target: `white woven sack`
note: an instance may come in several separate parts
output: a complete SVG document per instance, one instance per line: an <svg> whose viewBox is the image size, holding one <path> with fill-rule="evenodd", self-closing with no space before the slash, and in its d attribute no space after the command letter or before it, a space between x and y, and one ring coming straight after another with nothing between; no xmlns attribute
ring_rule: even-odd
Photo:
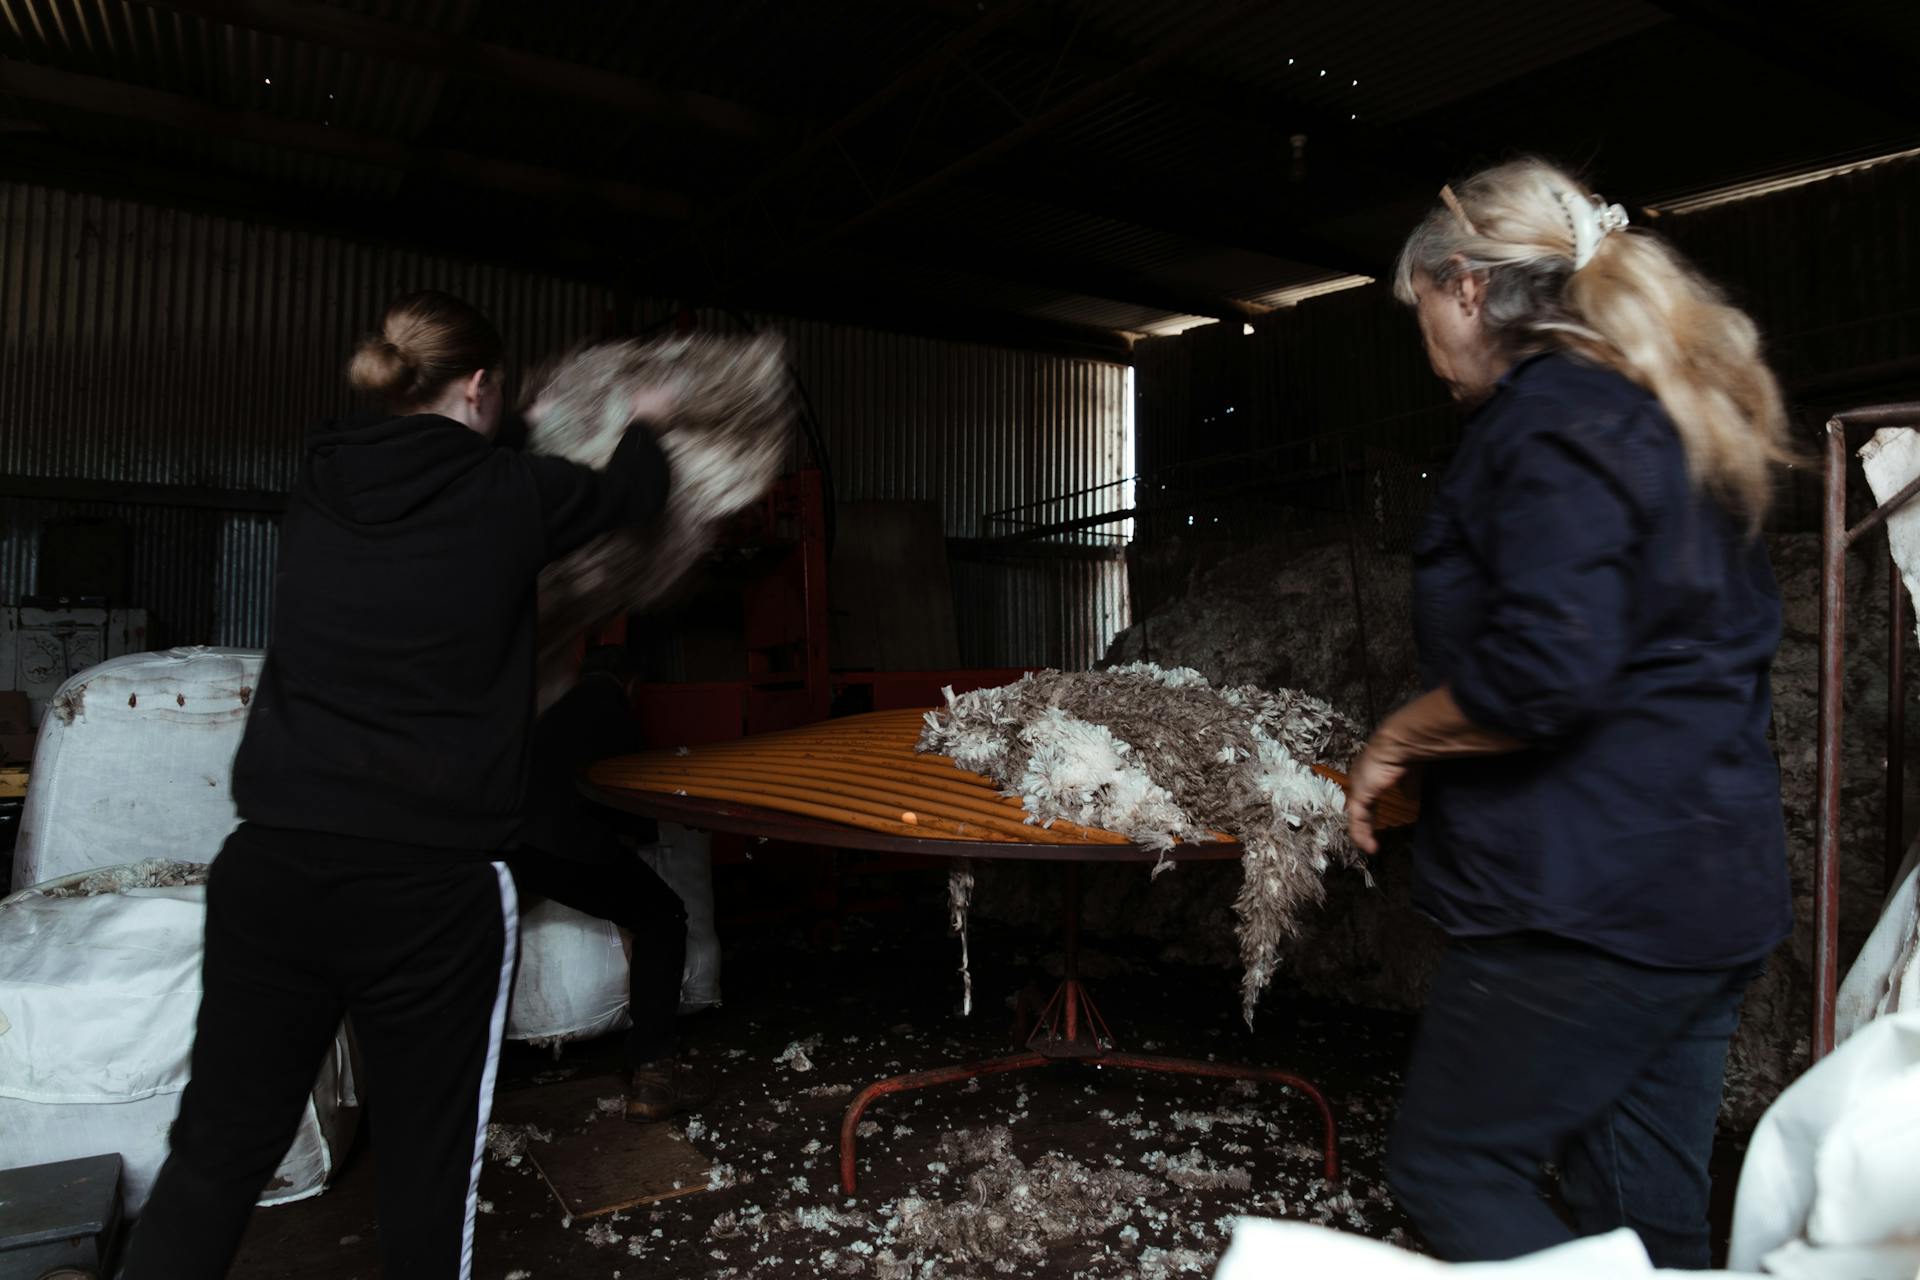
<svg viewBox="0 0 1920 1280"><path fill-rule="evenodd" d="M1915 841L1896 877L1896 887L1887 899L1880 918L1839 988L1836 1007L1836 1043L1842 1043L1874 1019L1888 1013L1920 1011L1920 841Z"/></svg>
<svg viewBox="0 0 1920 1280"><path fill-rule="evenodd" d="M202 885L139 889L81 897L48 897L56 882L0 900L0 1143L0 1167L17 1168L117 1151L124 1159L126 1211L137 1215L168 1152L168 1134L186 1084L199 1002L206 891ZM319 1194L353 1139L358 1113L346 1033L342 1029L320 1071L292 1145L259 1202L275 1205Z"/></svg>
<svg viewBox="0 0 1920 1280"><path fill-rule="evenodd" d="M1802 1241L1817 1254L1830 1247L1857 1248L1920 1242L1920 1163L1914 1159L1915 1143L1920 1141L1920 1012L1887 1013L1869 1022L1788 1088L1766 1113L1753 1136L1740 1174L1728 1263L1733 1270L1769 1271L1775 1253Z"/></svg>
<svg viewBox="0 0 1920 1280"><path fill-rule="evenodd" d="M230 772L264 656L254 651L196 648L126 655L74 675L51 701L41 727L16 847L12 888L16 890L82 871L158 858L211 862L238 821L230 794Z"/></svg>
<svg viewBox="0 0 1920 1280"><path fill-rule="evenodd" d="M629 1027L629 940L619 927L549 900L540 900L522 913L520 924L521 954L509 1008L506 1035L511 1040L555 1042L592 1038Z"/></svg>

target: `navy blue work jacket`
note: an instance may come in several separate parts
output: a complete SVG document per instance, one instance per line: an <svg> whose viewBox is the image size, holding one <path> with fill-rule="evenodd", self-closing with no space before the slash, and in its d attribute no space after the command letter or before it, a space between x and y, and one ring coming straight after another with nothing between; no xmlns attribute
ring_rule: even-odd
<svg viewBox="0 0 1920 1280"><path fill-rule="evenodd" d="M1530 751L1427 766L1417 853L1416 902L1454 937L1538 931L1586 943L1634 962L1677 968L1731 967L1766 955L1791 929L1779 772L1769 744L1769 668L1781 635L1780 599L1763 543L1690 481L1681 441L1657 399L1621 375L1553 353L1520 363L1472 418L1415 546L1415 625L1426 686L1447 685L1472 721L1531 743Z"/></svg>

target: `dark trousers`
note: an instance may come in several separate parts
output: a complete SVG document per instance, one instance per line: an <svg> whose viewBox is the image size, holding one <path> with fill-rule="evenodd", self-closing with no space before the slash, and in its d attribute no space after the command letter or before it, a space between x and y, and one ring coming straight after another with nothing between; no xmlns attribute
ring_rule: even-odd
<svg viewBox="0 0 1920 1280"><path fill-rule="evenodd" d="M629 851L600 860L571 860L524 847L509 856L508 863L522 895L544 897L629 930L632 936L629 982L631 1028L625 1043L629 1067L673 1057L676 1047L675 1027L686 954L687 916L680 898L651 867Z"/></svg>
<svg viewBox="0 0 1920 1280"><path fill-rule="evenodd" d="M503 864L449 857L402 858L351 839L243 826L229 838L209 878L203 994L188 1084L172 1134L171 1151L130 1242L124 1280L216 1280L228 1271L255 1200L290 1144L342 1016L350 1016L366 1069L361 1085L374 1135L384 1276L412 1280L466 1280L471 1274L477 1188L515 953L517 914L515 887Z"/></svg>
<svg viewBox="0 0 1920 1280"><path fill-rule="evenodd" d="M1457 1262L1507 1259L1622 1226L1634 1228L1659 1267L1700 1270L1709 1264L1709 1163L1727 1052L1743 991L1760 966L1720 971L1665 970L1636 965L1582 946L1536 935L1453 943L1441 965L1421 1025L1389 1149L1388 1177L1394 1195L1439 1257ZM1543 1166L1558 1163L1562 1197L1574 1220L1570 1228L1543 1197Z"/></svg>

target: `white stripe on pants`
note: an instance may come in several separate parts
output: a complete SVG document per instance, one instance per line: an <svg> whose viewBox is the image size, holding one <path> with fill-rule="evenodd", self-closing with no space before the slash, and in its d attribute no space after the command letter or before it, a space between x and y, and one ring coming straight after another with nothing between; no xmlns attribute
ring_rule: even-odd
<svg viewBox="0 0 1920 1280"><path fill-rule="evenodd" d="M518 912L517 895L512 877L505 862L491 863L499 884L503 924L501 969L497 994L491 1016L486 1060L481 1079L476 1122L476 1131L462 1242L460 1280L471 1280L472 1274L479 1185L486 1147L486 1140L518 947Z"/></svg>

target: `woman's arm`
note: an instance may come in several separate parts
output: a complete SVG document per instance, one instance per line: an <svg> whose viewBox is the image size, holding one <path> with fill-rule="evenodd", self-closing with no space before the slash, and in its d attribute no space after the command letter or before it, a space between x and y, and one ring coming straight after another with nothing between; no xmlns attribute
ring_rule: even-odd
<svg viewBox="0 0 1920 1280"><path fill-rule="evenodd" d="M1374 809L1380 795L1407 778L1413 767L1430 760L1495 755L1524 749L1526 744L1504 733L1480 727L1467 718L1447 686L1442 686L1403 706L1382 724L1353 766L1349 779L1346 805L1350 838L1364 853L1377 853L1378 841L1374 831Z"/></svg>
<svg viewBox="0 0 1920 1280"><path fill-rule="evenodd" d="M1447 683L1400 709L1380 727L1353 768L1348 791L1349 832L1357 847L1370 854L1378 849L1372 819L1378 796L1423 761L1500 754L1563 740L1604 712L1615 678L1629 651L1637 585L1635 568L1644 519L1638 497L1658 463L1660 421L1588 424L1554 404L1502 446L1509 455L1501 482L1474 517L1483 522L1493 585L1483 629L1452 667Z"/></svg>
<svg viewBox="0 0 1920 1280"><path fill-rule="evenodd" d="M524 460L534 482L545 543L543 562L557 559L609 530L648 523L664 511L670 484L669 464L648 422L636 421L629 426L605 469L600 471L560 458L530 455Z"/></svg>

